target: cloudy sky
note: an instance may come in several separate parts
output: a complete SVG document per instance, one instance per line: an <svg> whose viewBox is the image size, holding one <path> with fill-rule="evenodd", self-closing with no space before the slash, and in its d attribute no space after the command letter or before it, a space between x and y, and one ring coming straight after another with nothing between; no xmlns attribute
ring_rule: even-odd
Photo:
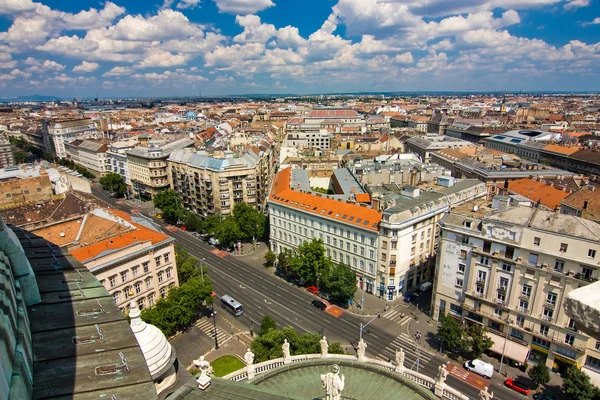
<svg viewBox="0 0 600 400"><path fill-rule="evenodd" d="M0 0L0 97L35 94L66 96L147 96L261 93L309 93L375 91L463 91L600 90L600 0L157 0L118 0L104 2L88 0Z"/></svg>

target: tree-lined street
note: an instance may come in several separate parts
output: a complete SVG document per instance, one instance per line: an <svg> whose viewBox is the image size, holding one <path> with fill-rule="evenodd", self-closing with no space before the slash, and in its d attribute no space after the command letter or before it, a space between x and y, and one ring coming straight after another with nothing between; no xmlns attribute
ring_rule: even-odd
<svg viewBox="0 0 600 400"><path fill-rule="evenodd" d="M218 296L229 294L244 305L244 314L237 318L222 312L218 313L218 318L226 318L236 325L241 325L248 330L252 329L257 330L264 316L269 315L274 318L279 329L289 325L300 334L321 332L331 341L337 341L348 348L358 340L360 323L366 323L369 319L346 312L339 317L319 310L311 305L311 301L318 297L275 276L272 271L260 265L250 265L240 258L229 255L222 257L214 252L215 248L186 232L177 229L164 232L174 237L181 246L205 265L212 281L213 289ZM385 318L376 318L363 335L368 344L367 355L374 357L386 354L387 348L399 337L398 332L393 329L401 325L390 326ZM437 355L430 355L427 362L420 363L419 371L435 378L438 366L449 360ZM450 375L447 382L473 399L479 398L477 389ZM95 186L94 195L114 207L130 213L132 207L121 201L119 202ZM514 398L515 393L496 382L492 388L496 399L506 400ZM406 347L407 353L415 353L415 349ZM163 222L155 219L157 223Z"/></svg>

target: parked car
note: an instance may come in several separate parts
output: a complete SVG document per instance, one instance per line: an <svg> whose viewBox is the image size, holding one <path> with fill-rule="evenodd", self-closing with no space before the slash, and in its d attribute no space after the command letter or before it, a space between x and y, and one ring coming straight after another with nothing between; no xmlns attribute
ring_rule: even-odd
<svg viewBox="0 0 600 400"><path fill-rule="evenodd" d="M323 292L319 293L319 297L320 297L325 300L328 301L332 300L331 299L331 296L329 294L325 293L321 293Z"/></svg>
<svg viewBox="0 0 600 400"><path fill-rule="evenodd" d="M533 395L533 399L536 400L554 400L554 398L552 395L545 393L536 393Z"/></svg>
<svg viewBox="0 0 600 400"><path fill-rule="evenodd" d="M220 244L218 239L211 237L209 240L209 244L213 245L214 246L218 246Z"/></svg>
<svg viewBox="0 0 600 400"><path fill-rule="evenodd" d="M315 286L309 286L305 289L309 292L313 294L318 294L319 292L318 288Z"/></svg>
<svg viewBox="0 0 600 400"><path fill-rule="evenodd" d="M529 386L523 382L512 378L508 378L510 379L505 380L504 385L526 396L530 394L531 390Z"/></svg>
<svg viewBox="0 0 600 400"><path fill-rule="evenodd" d="M493 376L494 368L492 364L487 363L482 360L478 359L474 359L466 362L464 366L468 370L474 372L480 375L489 379Z"/></svg>
<svg viewBox="0 0 600 400"><path fill-rule="evenodd" d="M312 305L321 310L324 311L327 309L327 306L323 301L319 300L313 300L311 303Z"/></svg>

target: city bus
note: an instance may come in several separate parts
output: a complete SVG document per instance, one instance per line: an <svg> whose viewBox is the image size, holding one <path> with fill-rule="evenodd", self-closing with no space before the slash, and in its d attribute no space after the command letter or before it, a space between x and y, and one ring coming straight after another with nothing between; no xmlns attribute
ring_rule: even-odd
<svg viewBox="0 0 600 400"><path fill-rule="evenodd" d="M239 316L243 314L243 308L242 304L237 301L230 296L229 295L225 295L221 297L221 306L232 314L236 316Z"/></svg>

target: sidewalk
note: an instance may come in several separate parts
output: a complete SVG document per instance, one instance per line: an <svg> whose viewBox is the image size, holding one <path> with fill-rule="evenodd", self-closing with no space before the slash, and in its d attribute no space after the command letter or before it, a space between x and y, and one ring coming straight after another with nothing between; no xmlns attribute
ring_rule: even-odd
<svg viewBox="0 0 600 400"><path fill-rule="evenodd" d="M358 316L373 317L385 311L386 307L393 308L400 300L396 300L393 302L388 302L378 296L368 293L361 289L357 289L355 293L353 303L345 310ZM363 299L364 297L364 304L361 304Z"/></svg>

